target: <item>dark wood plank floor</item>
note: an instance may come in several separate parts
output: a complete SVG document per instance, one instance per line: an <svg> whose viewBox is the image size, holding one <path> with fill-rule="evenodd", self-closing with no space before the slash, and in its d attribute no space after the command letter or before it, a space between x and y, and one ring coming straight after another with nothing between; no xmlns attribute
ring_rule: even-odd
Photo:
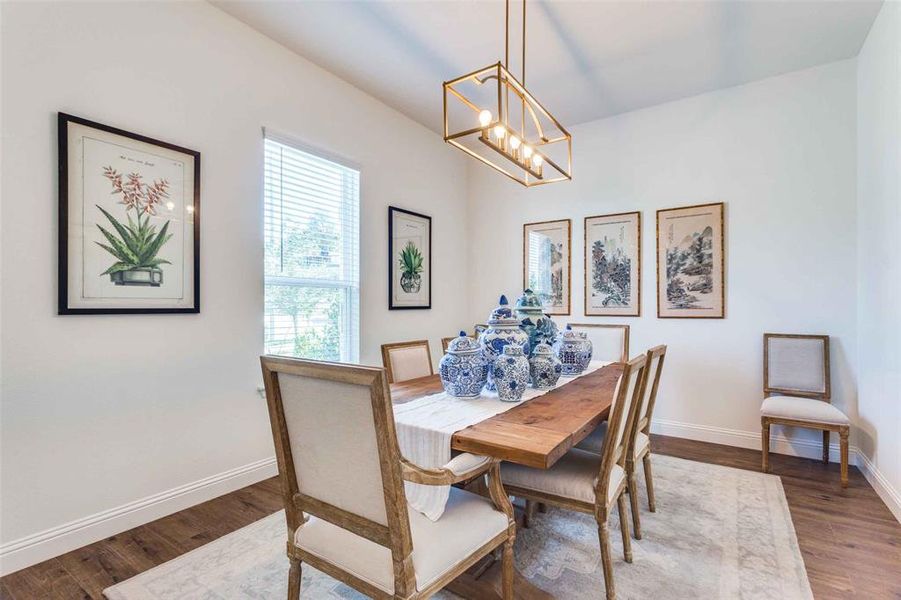
<svg viewBox="0 0 901 600"><path fill-rule="evenodd" d="M818 600L841 598L869 599L901 599L901 527L856 468L851 468L849 489L840 490L838 465L771 454L771 471L781 477L813 591ZM13 600L100 599L103 588L124 580L279 510L282 502L277 479L270 479L22 570L0 579L0 598ZM653 436L653 451L693 460L758 471L760 467L760 452L661 436Z"/></svg>

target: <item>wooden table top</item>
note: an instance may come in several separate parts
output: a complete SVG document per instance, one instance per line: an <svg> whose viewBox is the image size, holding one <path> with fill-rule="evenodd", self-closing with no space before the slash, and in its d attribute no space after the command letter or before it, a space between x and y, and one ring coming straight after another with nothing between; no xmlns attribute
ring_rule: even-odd
<svg viewBox="0 0 901 600"><path fill-rule="evenodd" d="M490 456L532 467L547 469L607 418L623 367L622 363L612 363L594 372L577 378L547 393L518 405L509 410L455 433L452 439L452 450ZM392 402L402 403L440 392L443 388L438 375L432 375L391 385Z"/></svg>

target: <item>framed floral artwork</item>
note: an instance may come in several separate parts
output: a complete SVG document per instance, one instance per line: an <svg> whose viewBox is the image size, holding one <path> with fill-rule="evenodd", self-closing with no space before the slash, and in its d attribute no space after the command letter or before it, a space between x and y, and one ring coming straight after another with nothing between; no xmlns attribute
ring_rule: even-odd
<svg viewBox="0 0 901 600"><path fill-rule="evenodd" d="M59 170L59 221L58 314L108 314L199 313L200 156L198 152L74 116L58 113Z"/></svg>
<svg viewBox="0 0 901 600"><path fill-rule="evenodd" d="M552 315L570 315L571 233L571 220L562 220L523 224L523 288L532 290L541 300L546 313Z"/></svg>
<svg viewBox="0 0 901 600"><path fill-rule="evenodd" d="M431 217L403 209L389 206L388 256L389 260L389 286L389 310L408 309L431 309Z"/></svg>
<svg viewBox="0 0 901 600"><path fill-rule="evenodd" d="M725 318L725 256L724 233L724 203L713 203L660 210L657 211L657 220L658 318Z"/></svg>
<svg viewBox="0 0 901 600"><path fill-rule="evenodd" d="M641 292L641 212L623 213L586 217L584 223L584 315L589 316L640 316Z"/></svg>

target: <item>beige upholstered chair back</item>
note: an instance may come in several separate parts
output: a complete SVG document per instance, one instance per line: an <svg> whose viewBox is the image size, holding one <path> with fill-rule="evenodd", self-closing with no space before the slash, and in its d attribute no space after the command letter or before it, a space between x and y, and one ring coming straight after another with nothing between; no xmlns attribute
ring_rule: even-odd
<svg viewBox="0 0 901 600"><path fill-rule="evenodd" d="M627 447L630 441L629 433L632 428L640 402L640 394L646 371L647 357L641 354L625 364L623 372L617 387L614 402L611 408L607 432L601 454L602 458L600 475L598 481L598 498L607 498L606 489L610 473L614 464L624 465Z"/></svg>
<svg viewBox="0 0 901 600"><path fill-rule="evenodd" d="M637 412L638 417L635 430L648 433L655 404L667 348L664 344L650 349L646 354L647 360L645 381L641 392L641 405Z"/></svg>
<svg viewBox="0 0 901 600"><path fill-rule="evenodd" d="M268 356L261 359L278 460L287 510L309 513L371 539L385 546L389 545L388 528L408 527L403 496L400 461L389 393L383 369ZM294 515L294 529L303 521L301 515ZM398 519L399 510L403 511L403 519Z"/></svg>
<svg viewBox="0 0 901 600"><path fill-rule="evenodd" d="M764 338L764 392L766 396L775 395L783 395L830 399L829 355L829 336L819 335L779 334L765 333Z"/></svg>
<svg viewBox="0 0 901 600"><path fill-rule="evenodd" d="M627 362L629 353L629 326L614 324L585 324L569 323L573 330L586 333L593 346L593 360L598 360L610 362Z"/></svg>
<svg viewBox="0 0 901 600"><path fill-rule="evenodd" d="M395 383L426 376L433 374L433 370L428 340L417 340L415 341L386 344L382 344L382 352L383 364L387 372L389 383Z"/></svg>

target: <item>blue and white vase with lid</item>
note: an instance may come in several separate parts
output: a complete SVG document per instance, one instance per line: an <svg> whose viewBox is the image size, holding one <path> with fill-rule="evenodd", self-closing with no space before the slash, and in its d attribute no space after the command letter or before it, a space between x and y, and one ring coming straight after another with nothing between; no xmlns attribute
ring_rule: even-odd
<svg viewBox="0 0 901 600"><path fill-rule="evenodd" d="M487 322L488 328L479 335L479 343L486 358L492 365L503 353L506 346L511 345L519 347L524 355L528 356L530 348L529 343L529 335L520 327L520 321L514 314L510 307L506 296L502 295L499 300L499 304L492 312ZM497 391L494 380L493 369L489 369L489 373L486 388L491 391Z"/></svg>
<svg viewBox="0 0 901 600"><path fill-rule="evenodd" d="M478 341L468 336L465 331L461 331L459 336L449 343L447 351L439 363L439 374L446 393L455 397L467 398L478 397L487 380L490 365L482 350Z"/></svg>
<svg viewBox="0 0 901 600"><path fill-rule="evenodd" d="M588 366L591 360L593 351L592 344L585 333L575 332L568 324L564 331L560 333L553 347L554 353L562 364L562 375L573 376L582 373Z"/></svg>
<svg viewBox="0 0 901 600"><path fill-rule="evenodd" d="M522 328L529 334L530 346L532 354L540 343L551 345L555 342L558 333L556 323L544 312L540 297L530 289L525 289L522 295L518 298L514 308L516 315L522 319Z"/></svg>
<svg viewBox="0 0 901 600"><path fill-rule="evenodd" d="M531 384L535 389L549 389L555 386L562 372L562 362L555 356L550 345L541 342L533 351L532 356L529 360Z"/></svg>
<svg viewBox="0 0 901 600"><path fill-rule="evenodd" d="M523 351L523 346L509 344L504 347L503 352L495 361L492 369L492 373L499 399L506 402L516 402L520 401L530 381L530 364Z"/></svg>

